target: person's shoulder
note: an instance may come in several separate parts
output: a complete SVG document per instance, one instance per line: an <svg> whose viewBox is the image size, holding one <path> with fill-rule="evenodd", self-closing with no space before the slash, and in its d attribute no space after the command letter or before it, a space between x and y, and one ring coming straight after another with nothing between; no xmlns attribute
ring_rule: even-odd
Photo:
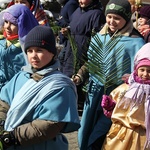
<svg viewBox="0 0 150 150"><path fill-rule="evenodd" d="M130 33L130 37L137 38L139 37L143 39L143 37L139 32L137 29L133 28L132 32Z"/></svg>
<svg viewBox="0 0 150 150"><path fill-rule="evenodd" d="M79 5L78 1L74 0L70 0L65 4L64 8L66 6L74 5L78 5L79 7Z"/></svg>
<svg viewBox="0 0 150 150"><path fill-rule="evenodd" d="M115 97L122 97L126 92L129 88L129 85L125 83L122 83L122 84L115 88L110 94L116 102L118 100L115 100Z"/></svg>
<svg viewBox="0 0 150 150"><path fill-rule="evenodd" d="M25 76L25 74L26 74L28 73L22 70L19 71L19 72L15 74L16 78L21 77L21 78Z"/></svg>
<svg viewBox="0 0 150 150"><path fill-rule="evenodd" d="M0 36L0 42L6 40L6 39L1 33Z"/></svg>
<svg viewBox="0 0 150 150"><path fill-rule="evenodd" d="M146 43L150 42L150 31L148 32L146 32L145 37L145 39Z"/></svg>

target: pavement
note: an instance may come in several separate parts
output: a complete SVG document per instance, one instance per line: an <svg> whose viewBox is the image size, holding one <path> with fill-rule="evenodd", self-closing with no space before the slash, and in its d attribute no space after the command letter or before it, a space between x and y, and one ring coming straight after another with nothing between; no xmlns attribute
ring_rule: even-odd
<svg viewBox="0 0 150 150"><path fill-rule="evenodd" d="M74 131L76 132L66 133L64 134L68 140L69 144L69 150L79 150L78 142L78 138L77 140L78 136L77 138L78 131ZM82 112L81 111L83 110L78 110L80 119L81 121L81 116Z"/></svg>
<svg viewBox="0 0 150 150"><path fill-rule="evenodd" d="M69 150L79 150L77 138L77 131L73 132L64 134L67 138L69 143Z"/></svg>

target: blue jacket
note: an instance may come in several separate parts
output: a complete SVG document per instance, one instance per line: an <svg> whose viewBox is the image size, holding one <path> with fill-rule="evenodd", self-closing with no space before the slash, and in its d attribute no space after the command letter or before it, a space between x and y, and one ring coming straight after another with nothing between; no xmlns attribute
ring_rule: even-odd
<svg viewBox="0 0 150 150"><path fill-rule="evenodd" d="M13 44L12 44L8 47L6 47L6 39L1 39L0 42L0 91L2 87L17 73L22 69L20 68L26 64L22 50L20 45L18 41L15 45Z"/></svg>
<svg viewBox="0 0 150 150"><path fill-rule="evenodd" d="M57 21L58 21L57 24L59 26L63 28L68 26L70 22L73 12L79 7L78 0L69 0L63 5L65 6L62 6L59 18ZM60 32L59 34L60 40L60 44L64 44L65 45L67 40L66 36L65 38Z"/></svg>

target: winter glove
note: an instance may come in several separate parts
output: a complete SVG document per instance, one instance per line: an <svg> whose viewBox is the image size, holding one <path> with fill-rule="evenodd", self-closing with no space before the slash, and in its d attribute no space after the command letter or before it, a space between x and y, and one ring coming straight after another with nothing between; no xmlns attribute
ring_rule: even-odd
<svg viewBox="0 0 150 150"><path fill-rule="evenodd" d="M103 109L104 107L104 109L109 111L114 109L114 108L116 104L116 102L112 100L109 96L105 95L103 95L101 105Z"/></svg>
<svg viewBox="0 0 150 150"><path fill-rule="evenodd" d="M104 115L109 118L111 117L113 109L114 109L116 102L112 100L109 96L105 95L103 95L101 105L103 109Z"/></svg>
<svg viewBox="0 0 150 150"><path fill-rule="evenodd" d="M112 112L113 110L110 111L103 109L104 115L109 118L111 118Z"/></svg>
<svg viewBox="0 0 150 150"><path fill-rule="evenodd" d="M18 141L15 139L14 132L13 131L7 132L9 131L2 131L0 134L0 147L1 149L0 150L4 150L10 147L11 146L16 145L20 145Z"/></svg>

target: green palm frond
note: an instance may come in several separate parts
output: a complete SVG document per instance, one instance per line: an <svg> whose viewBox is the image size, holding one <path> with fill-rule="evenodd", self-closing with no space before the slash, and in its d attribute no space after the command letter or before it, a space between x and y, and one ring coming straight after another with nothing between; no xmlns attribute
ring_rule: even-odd
<svg viewBox="0 0 150 150"><path fill-rule="evenodd" d="M80 67L79 68L79 63L77 58L77 54L78 48L74 38L70 33L69 31L67 35L67 36L70 43L71 48L73 53L73 63L74 73L77 73Z"/></svg>
<svg viewBox="0 0 150 150"><path fill-rule="evenodd" d="M0 150L3 150L3 145L1 141L0 144Z"/></svg>
<svg viewBox="0 0 150 150"><path fill-rule="evenodd" d="M104 93L105 93L107 89L111 86L115 84L119 84L121 81L120 79L122 75L122 71L124 72L128 69L129 65L129 59L126 59L122 62L124 63L120 63L124 56L121 52L124 50L124 44L120 45L115 51L114 48L119 41L121 39L118 37L116 38L114 37L107 42L102 42L98 35L96 35L92 38L96 41L94 42L91 41L90 45L90 49L88 51L88 62L86 62L87 68L88 66L89 73L93 76L104 85Z"/></svg>
<svg viewBox="0 0 150 150"><path fill-rule="evenodd" d="M117 36L112 36L112 37L107 43L105 38L103 43L100 38L97 34L92 37L94 39L94 43L93 40L90 43L90 47L88 51L88 61L85 61L85 65L86 65L89 72L89 73L104 85L104 93L106 93L106 90L111 86L120 84L122 82L121 79L123 71L125 73L129 68L130 61L128 58L124 59L124 54L121 52L124 51L124 44L123 44L118 47L116 46L119 41L120 41L120 37L116 35ZM73 63L74 65L74 73L77 73L79 69L79 66L77 58L77 45L73 37L68 32L68 37L72 50L74 57ZM84 91L87 91L87 87L86 84L83 88ZM122 60L123 58L123 62Z"/></svg>

